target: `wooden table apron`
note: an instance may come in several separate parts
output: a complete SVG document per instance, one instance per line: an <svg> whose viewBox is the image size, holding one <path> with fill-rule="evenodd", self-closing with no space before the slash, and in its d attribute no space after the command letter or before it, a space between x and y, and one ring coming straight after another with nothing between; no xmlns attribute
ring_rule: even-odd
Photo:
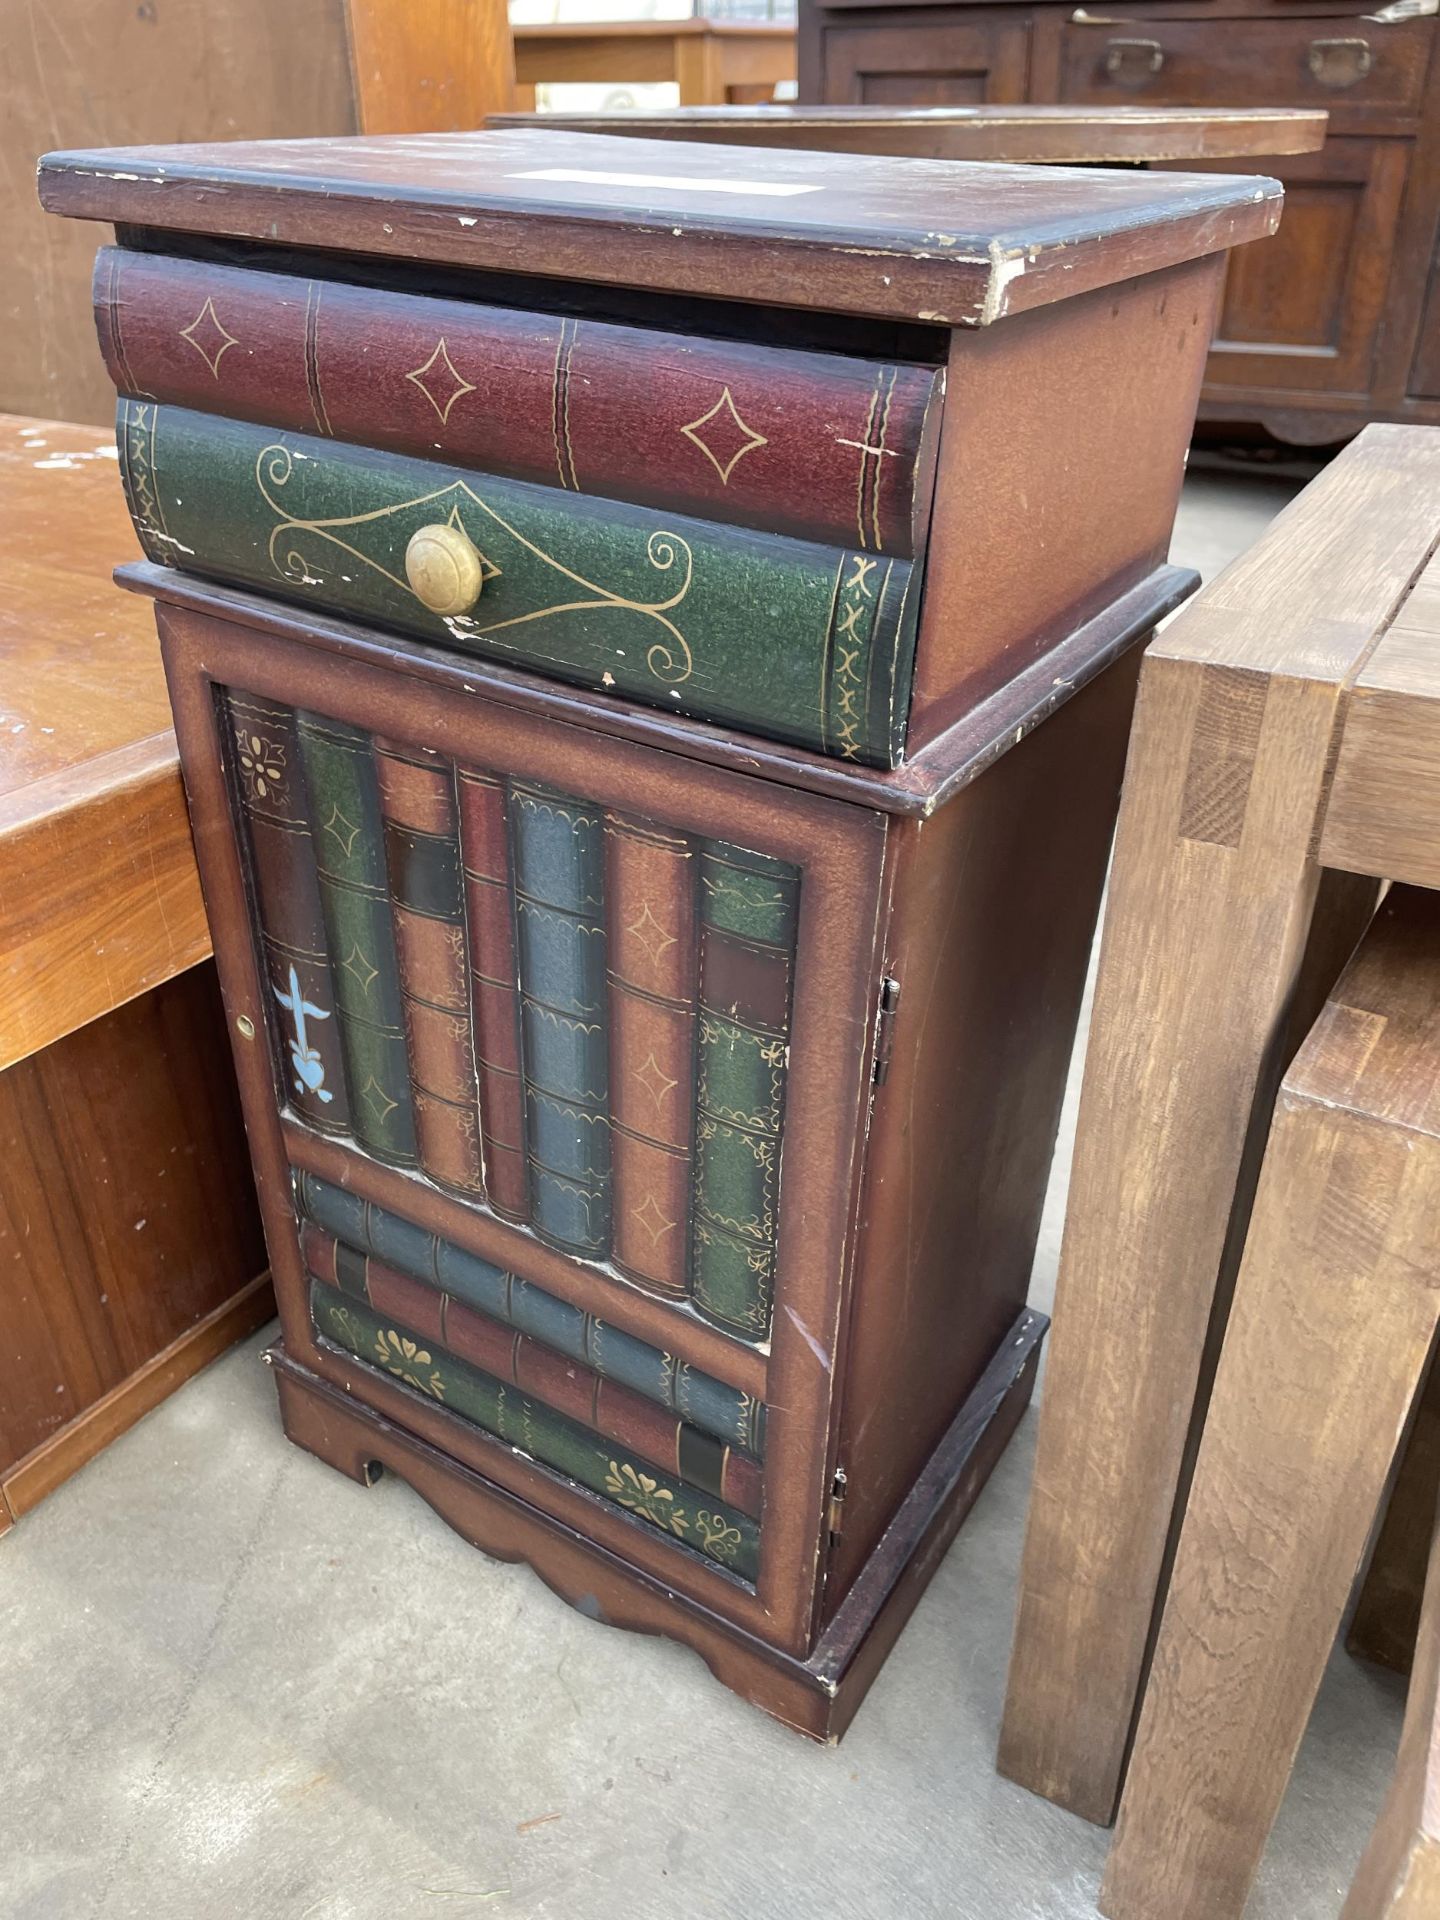
<svg viewBox="0 0 1440 1920"><path fill-rule="evenodd" d="M802 1657L814 1640L829 1476L833 1473L835 1363L854 1227L872 1046L878 934L885 886L885 817L498 707L477 690L458 699L393 671L329 659L295 643L161 604L157 611L204 885L288 1351L317 1373L704 1607ZM786 1177L779 1198L779 1244L785 1248L786 1277L770 1353L745 1348L668 1303L641 1295L595 1269L540 1250L531 1236L478 1209L440 1200L433 1190L281 1120L270 1046L268 996L256 966L245 878L231 820L214 688L229 684L288 705L334 710L341 687L348 722L490 767L576 789L601 805L646 809L693 833L740 839L802 868L786 1131ZM768 1407L761 1573L755 1590L690 1555L463 1422L316 1343L311 1327L287 1169L292 1158L380 1204L415 1213L415 1200L458 1242L612 1318L625 1329L765 1397Z"/></svg>

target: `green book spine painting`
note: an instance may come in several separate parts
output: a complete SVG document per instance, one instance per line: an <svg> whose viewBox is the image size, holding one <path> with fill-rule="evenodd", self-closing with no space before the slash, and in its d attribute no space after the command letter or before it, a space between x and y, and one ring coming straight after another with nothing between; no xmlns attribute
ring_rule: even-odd
<svg viewBox="0 0 1440 1920"><path fill-rule="evenodd" d="M601 811L570 797L535 786L512 783L510 794L519 967L523 1071L533 1229L544 1238L569 1251L597 1259L609 1254L611 1241L611 1147L608 1096L606 942L604 919L604 843Z"/></svg>
<svg viewBox="0 0 1440 1920"><path fill-rule="evenodd" d="M430 1397L512 1447L753 1582L759 1567L759 1529L754 1519L647 1462L618 1451L612 1443L508 1384L429 1344L410 1329L390 1323L357 1298L318 1280L310 1289L312 1317L318 1334L369 1365L385 1370L413 1391Z"/></svg>
<svg viewBox="0 0 1440 1920"><path fill-rule="evenodd" d="M896 766L902 755L914 653L918 586L911 561L713 522L123 397L117 425L122 466L137 530L151 560L253 588L611 694L872 765ZM443 617L428 610L407 582L405 555L413 534L437 523L461 529L480 556L481 593L468 613Z"/></svg>
<svg viewBox="0 0 1440 1920"><path fill-rule="evenodd" d="M768 856L714 840L702 842L699 873L700 995L697 1053L693 1294L695 1308L719 1325L753 1342L768 1338L773 1297L784 1102L788 1066L790 1009L800 882L796 868Z"/></svg>
<svg viewBox="0 0 1440 1920"><path fill-rule="evenodd" d="M368 736L345 724L303 711L297 713L297 734L309 793L320 890L350 1102L351 1125L358 1142L378 1158L409 1168L419 1164L402 1002L387 881L383 829L376 773Z"/></svg>

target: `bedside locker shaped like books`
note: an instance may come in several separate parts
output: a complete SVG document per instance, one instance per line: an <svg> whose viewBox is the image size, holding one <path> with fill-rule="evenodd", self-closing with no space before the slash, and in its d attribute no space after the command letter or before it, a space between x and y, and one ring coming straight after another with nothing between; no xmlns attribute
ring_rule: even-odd
<svg viewBox="0 0 1440 1920"><path fill-rule="evenodd" d="M388 1466L486 1553L523 1561L589 1614L689 1643L727 1684L816 1738L841 1734L1026 1405L1043 1329L1025 1294L1121 775L1139 643L1194 582L1165 558L1227 248L1274 230L1280 190L1266 179L1048 171L510 132L56 154L40 170L48 208L117 225L94 279L100 341L118 389L121 469L147 559L121 576L155 601L283 1323L273 1358L288 1435L361 1481Z"/></svg>

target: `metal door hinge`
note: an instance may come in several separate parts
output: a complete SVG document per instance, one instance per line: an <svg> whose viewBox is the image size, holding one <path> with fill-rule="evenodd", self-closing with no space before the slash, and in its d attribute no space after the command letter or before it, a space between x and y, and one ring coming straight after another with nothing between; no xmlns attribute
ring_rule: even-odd
<svg viewBox="0 0 1440 1920"><path fill-rule="evenodd" d="M879 1000L872 1082L877 1085L884 1083L888 1074L894 1042L894 1022L900 999L901 990L899 980L887 975L881 982Z"/></svg>
<svg viewBox="0 0 1440 1920"><path fill-rule="evenodd" d="M840 1466L834 1473L828 1511L828 1530L833 1537L842 1533L843 1521L843 1506L847 1482L845 1470Z"/></svg>

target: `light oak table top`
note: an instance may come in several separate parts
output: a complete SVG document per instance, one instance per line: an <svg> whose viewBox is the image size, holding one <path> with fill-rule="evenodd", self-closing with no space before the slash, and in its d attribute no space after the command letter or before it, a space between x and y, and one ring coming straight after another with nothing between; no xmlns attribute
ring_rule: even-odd
<svg viewBox="0 0 1440 1920"><path fill-rule="evenodd" d="M111 569L138 552L118 474L113 437L98 428L0 414L0 514L7 536L6 592L0 599L0 1070L207 957L210 949L151 608L115 587Z"/></svg>
<svg viewBox="0 0 1440 1920"><path fill-rule="evenodd" d="M886 106L699 106L599 113L501 113L488 117L489 127L539 126L558 131L971 161L1084 164L1174 162L1221 158L1251 158L1316 151L1324 144L1328 115L1316 110L991 105L897 108Z"/></svg>

